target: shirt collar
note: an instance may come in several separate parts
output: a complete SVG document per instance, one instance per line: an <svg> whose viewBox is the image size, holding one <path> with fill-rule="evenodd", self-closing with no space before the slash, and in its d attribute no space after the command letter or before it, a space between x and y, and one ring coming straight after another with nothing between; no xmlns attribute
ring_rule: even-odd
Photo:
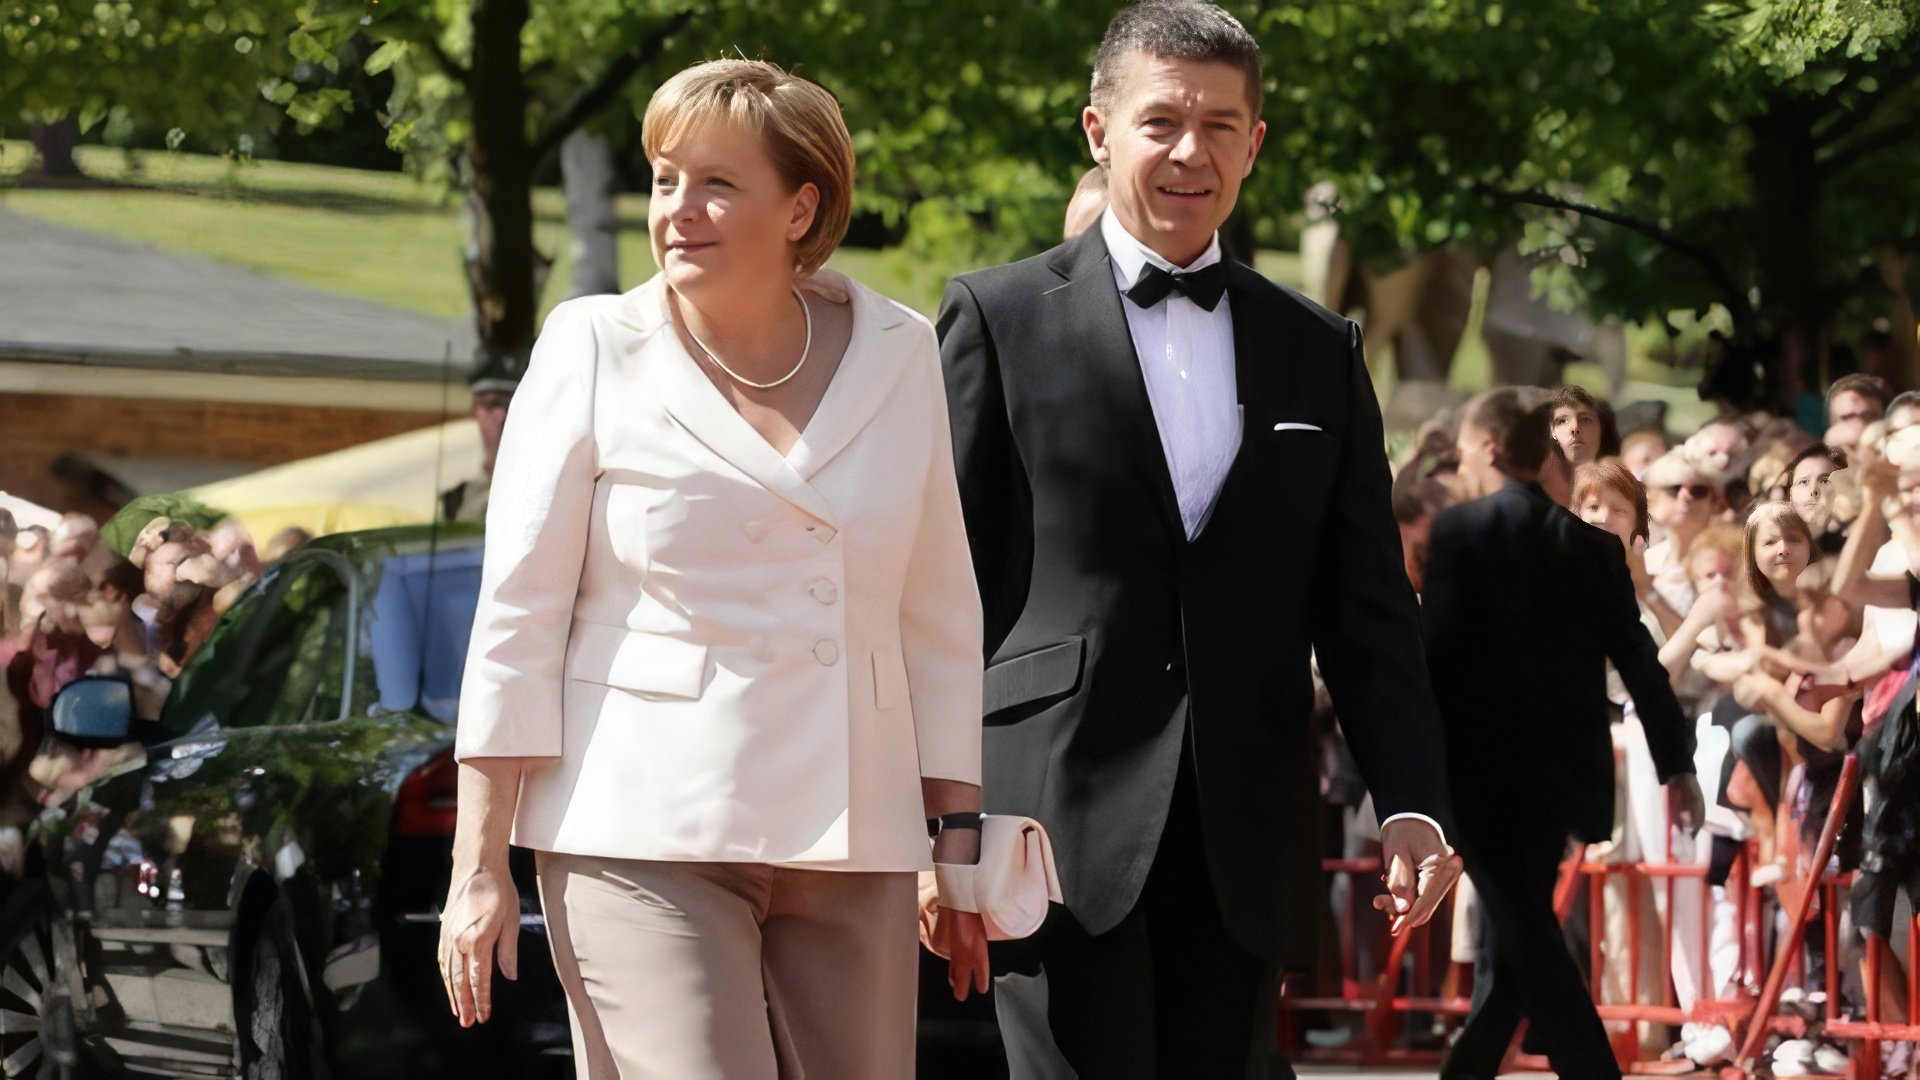
<svg viewBox="0 0 1920 1080"><path fill-rule="evenodd" d="M1206 251L1186 267L1177 267L1139 241L1122 225L1110 207L1101 214L1100 227L1113 265L1116 281L1123 290L1133 285L1146 265L1151 264L1169 272L1191 272L1219 262L1221 258L1220 241L1216 230Z"/></svg>

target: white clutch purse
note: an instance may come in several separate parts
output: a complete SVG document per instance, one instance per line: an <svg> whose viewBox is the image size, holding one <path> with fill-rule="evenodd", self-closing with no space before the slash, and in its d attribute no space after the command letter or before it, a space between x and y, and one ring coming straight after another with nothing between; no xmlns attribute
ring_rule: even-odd
<svg viewBox="0 0 1920 1080"><path fill-rule="evenodd" d="M1048 835L1040 823L1027 817L987 815L982 820L979 862L975 865L936 864L933 876L940 907L981 914L989 940L1013 940L1027 937L1040 928L1051 904L1064 900Z"/></svg>

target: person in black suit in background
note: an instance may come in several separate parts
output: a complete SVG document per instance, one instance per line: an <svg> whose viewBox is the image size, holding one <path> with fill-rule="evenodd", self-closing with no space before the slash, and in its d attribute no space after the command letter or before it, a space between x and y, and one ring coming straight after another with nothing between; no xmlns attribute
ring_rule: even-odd
<svg viewBox="0 0 1920 1080"><path fill-rule="evenodd" d="M1382 814L1393 912L1422 922L1451 878L1416 879L1417 868L1451 859L1441 826L1448 811L1439 732L1390 498L1381 422L1356 326L1222 256L1218 234L1262 143L1260 50L1243 27L1218 7L1192 0L1151 0L1121 10L1102 41L1083 124L1094 159L1106 172L1109 209L1081 235L1042 255L951 281L938 314L962 502L986 620L985 804L990 812L1033 815L1051 831L1066 902L1018 958L1001 949L997 1006L1015 1078L1238 1078L1267 1075L1279 970L1309 964L1320 905L1318 794L1309 656L1315 649L1356 759Z"/></svg>
<svg viewBox="0 0 1920 1080"><path fill-rule="evenodd" d="M1559 1075L1570 1080L1620 1077L1604 1029L1560 932L1551 901L1570 835L1595 842L1611 835L1614 768L1605 666L1611 660L1638 708L1676 827L1696 831L1703 817L1702 794L1693 773L1693 735L1641 618L1620 541L1578 519L1543 488L1566 489L1567 466L1550 437L1551 403L1534 406L1521 391L1506 388L1477 397L1464 410L1459 438L1462 483L1492 494L1439 512L1431 526L1422 613L1432 684L1442 712L1459 845L1482 901L1495 952L1492 979L1476 989L1476 1005L1442 1070L1442 1077L1493 1078L1523 1013Z"/></svg>

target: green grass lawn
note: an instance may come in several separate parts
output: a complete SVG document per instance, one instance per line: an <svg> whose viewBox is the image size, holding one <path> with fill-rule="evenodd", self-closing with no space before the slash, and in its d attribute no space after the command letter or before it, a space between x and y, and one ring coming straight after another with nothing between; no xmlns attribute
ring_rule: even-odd
<svg viewBox="0 0 1920 1080"><path fill-rule="evenodd" d="M81 147L75 156L93 185L70 188L19 188L11 182L29 165L32 147L22 141L0 141L0 206L55 223L98 231L162 249L204 256L312 287L435 316L461 318L470 310L460 255L467 239L458 196L403 174L281 162L238 162L218 156L160 152L133 154L102 147ZM906 250L845 249L836 254L830 265L932 316L947 278L968 267L934 263ZM563 194L555 188L535 190L536 243L557 260L542 303L542 315L565 293L567 235ZM646 230L646 197L632 194L619 196L621 277L630 288L655 272ZM1701 410L1691 390L1690 377L1634 351L1629 398L1659 396L1673 403L1677 420ZM1487 386L1490 370L1476 312L1453 368L1451 384L1463 392ZM1261 251L1255 265L1270 279L1297 286L1305 277L1297 252ZM1386 343L1373 343L1377 390L1390 392L1392 379ZM1597 391L1606 390L1599 372L1576 364L1568 376Z"/></svg>

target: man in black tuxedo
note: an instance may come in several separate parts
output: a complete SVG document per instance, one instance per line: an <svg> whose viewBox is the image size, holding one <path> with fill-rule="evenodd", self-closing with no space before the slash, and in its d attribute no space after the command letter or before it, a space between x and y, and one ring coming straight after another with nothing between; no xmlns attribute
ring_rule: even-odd
<svg viewBox="0 0 1920 1080"><path fill-rule="evenodd" d="M1694 774L1693 735L1643 623L1619 539L1574 517L1542 485L1565 492L1567 466L1550 439L1551 401L1534 405L1522 391L1504 388L1478 397L1465 408L1460 430L1461 483L1492 494L1439 512L1430 533L1422 612L1432 683L1444 718L1458 843L1482 902L1493 946L1492 977L1476 985L1476 1006L1441 1072L1444 1077L1493 1078L1523 1014L1532 1020L1528 1043L1539 1041L1560 1077L1582 1080L1620 1077L1599 1017L1560 932L1553 908L1555 881L1571 835L1596 842L1611 836L1615 782L1605 664L1611 659L1638 709L1676 826L1695 831L1703 818L1702 796Z"/></svg>
<svg viewBox="0 0 1920 1080"><path fill-rule="evenodd" d="M1322 891L1310 653L1316 650L1358 764L1374 793L1392 870L1387 908L1421 922L1443 889L1417 897L1416 868L1447 857L1441 740L1390 502L1381 420L1355 326L1221 256L1218 235L1263 139L1259 48L1231 15L1197 0L1157 0L1121 10L1103 40L1083 121L1094 160L1106 171L1110 208L1080 236L1038 257L957 277L948 287L939 318L961 493L987 621L985 797L989 811L1033 815L1051 830L1067 903L1025 949L1001 951L997 1004L1016 1078L1068 1076L1054 1050L1084 1079L1266 1077L1279 970L1311 963Z"/></svg>

